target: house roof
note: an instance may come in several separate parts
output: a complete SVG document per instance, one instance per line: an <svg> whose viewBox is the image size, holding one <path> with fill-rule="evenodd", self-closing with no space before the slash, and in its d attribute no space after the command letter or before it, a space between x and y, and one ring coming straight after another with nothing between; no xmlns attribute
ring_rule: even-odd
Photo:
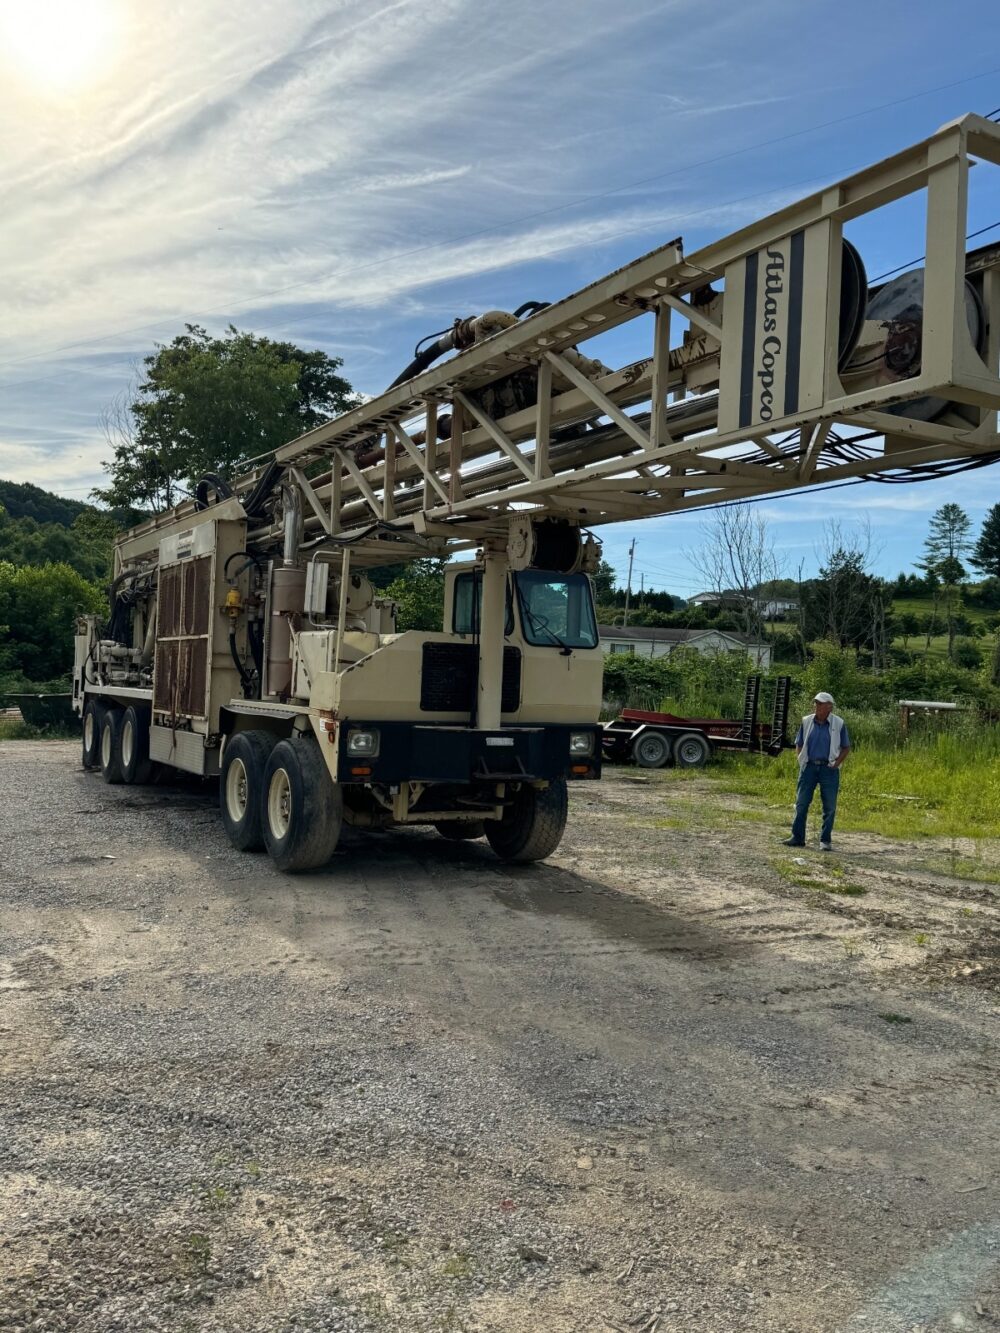
<svg viewBox="0 0 1000 1333"><path fill-rule="evenodd" d="M687 642L710 635L717 635L747 646L768 646L741 632L719 629L713 627L697 628L672 628L637 626L622 627L598 625L599 636L603 640L614 640L620 642L658 642L672 644Z"/></svg>

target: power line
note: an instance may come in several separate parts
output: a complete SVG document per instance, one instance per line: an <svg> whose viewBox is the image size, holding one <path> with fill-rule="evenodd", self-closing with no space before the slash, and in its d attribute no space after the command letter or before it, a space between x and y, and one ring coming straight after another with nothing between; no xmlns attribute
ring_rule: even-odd
<svg viewBox="0 0 1000 1333"><path fill-rule="evenodd" d="M778 136L625 183L605 191L579 197L573 201L524 214L487 227L455 235L378 260L306 279L254 295L242 301L242 305L251 304L319 283L372 270L446 246L497 233L509 227L562 212L705 166L711 165L856 120L985 78L1000 74L1000 66L978 74L926 88L917 92ZM173 317L166 316L162 319L65 344L45 352L32 353L8 362L7 367L66 351L161 326ZM241 297L236 296L224 305L199 312L196 319L219 314L233 314L241 308ZM616 237L602 237L603 242Z"/></svg>

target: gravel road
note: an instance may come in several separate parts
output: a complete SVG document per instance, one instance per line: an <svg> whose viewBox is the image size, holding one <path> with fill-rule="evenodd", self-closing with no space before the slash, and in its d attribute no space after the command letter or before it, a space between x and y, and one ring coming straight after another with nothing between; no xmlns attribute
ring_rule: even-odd
<svg viewBox="0 0 1000 1333"><path fill-rule="evenodd" d="M847 837L833 861L810 851L783 861L774 826L757 822L706 778L618 771L572 790L569 834L549 864L505 867L483 843L455 844L425 830L348 836L326 872L291 878L227 845L211 791L196 784L111 788L80 768L74 743L5 742L0 755L0 1329L265 1333L335 1330L681 1333L848 1333L1000 1328L997 1011L1000 916L996 886L956 878L943 850Z"/></svg>

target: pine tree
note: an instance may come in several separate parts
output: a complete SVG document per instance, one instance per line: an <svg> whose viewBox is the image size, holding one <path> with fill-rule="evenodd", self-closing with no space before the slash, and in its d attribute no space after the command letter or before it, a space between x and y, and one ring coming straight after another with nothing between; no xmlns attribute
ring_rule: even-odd
<svg viewBox="0 0 1000 1333"><path fill-rule="evenodd" d="M924 560L917 565L926 571L929 579L937 580L944 585L944 605L947 621L949 659L954 656L955 619L961 605L961 593L958 585L967 575L960 558L970 546L971 522L963 509L955 503L946 503L931 516L928 535L924 544Z"/></svg>
<svg viewBox="0 0 1000 1333"><path fill-rule="evenodd" d="M1000 504L995 504L988 512L984 521L982 530L970 556L970 562L989 576L1000 577Z"/></svg>

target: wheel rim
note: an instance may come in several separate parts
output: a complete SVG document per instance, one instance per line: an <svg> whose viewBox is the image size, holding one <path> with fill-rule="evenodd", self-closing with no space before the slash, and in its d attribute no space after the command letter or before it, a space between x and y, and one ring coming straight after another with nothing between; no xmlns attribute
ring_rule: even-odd
<svg viewBox="0 0 1000 1333"><path fill-rule="evenodd" d="M112 754L112 746L111 729L110 725L106 725L102 730L101 739L101 760L105 767L110 767Z"/></svg>
<svg viewBox="0 0 1000 1333"><path fill-rule="evenodd" d="M235 758L230 765L227 773L225 793L227 812L234 823L241 823L246 813L248 802L248 778L246 768L241 759Z"/></svg>
<svg viewBox="0 0 1000 1333"><path fill-rule="evenodd" d="M284 839L290 826L291 793L288 775L285 769L281 768L276 770L272 776L268 792L268 820L271 832L277 840Z"/></svg>
<svg viewBox="0 0 1000 1333"><path fill-rule="evenodd" d="M84 745L88 753L92 753L94 748L95 739L94 732L94 720L92 712L87 712L84 722Z"/></svg>
<svg viewBox="0 0 1000 1333"><path fill-rule="evenodd" d="M688 740L679 747L680 751L680 756L683 762L690 765L695 765L701 762L704 753L703 748L700 744L692 740Z"/></svg>
<svg viewBox="0 0 1000 1333"><path fill-rule="evenodd" d="M124 724L122 734L121 744L122 748L122 759L126 767L131 764L134 747L134 729L131 719L127 719Z"/></svg>
<svg viewBox="0 0 1000 1333"><path fill-rule="evenodd" d="M658 762L662 760L664 756L664 749L662 741L654 737L648 737L640 741L639 746L639 754L646 762Z"/></svg>

